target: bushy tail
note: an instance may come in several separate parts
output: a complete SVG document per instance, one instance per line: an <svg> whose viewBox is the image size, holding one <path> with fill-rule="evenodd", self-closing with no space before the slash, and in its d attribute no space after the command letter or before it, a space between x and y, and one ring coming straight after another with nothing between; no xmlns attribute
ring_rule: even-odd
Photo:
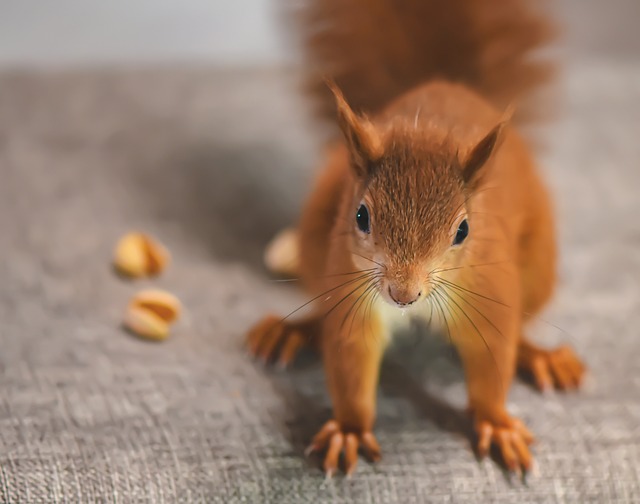
<svg viewBox="0 0 640 504"><path fill-rule="evenodd" d="M466 84L481 94L499 108L504 108L515 101L521 118L531 117L526 101L534 89L549 80L553 73L553 66L550 62L535 58L534 52L552 39L556 30L535 6L541 5L541 0L298 0L294 15L303 40L305 72L305 85L315 99L320 117L335 119L334 100L325 83L326 78L332 78L342 90L348 102L356 111L373 114L407 89L433 78L442 78Z"/></svg>

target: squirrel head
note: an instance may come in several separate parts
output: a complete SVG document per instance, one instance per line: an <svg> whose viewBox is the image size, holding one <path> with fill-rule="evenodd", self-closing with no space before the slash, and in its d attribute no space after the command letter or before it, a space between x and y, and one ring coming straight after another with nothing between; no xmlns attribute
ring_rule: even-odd
<svg viewBox="0 0 640 504"><path fill-rule="evenodd" d="M352 230L348 234L353 262L359 270L375 270L379 294L390 304L405 307L425 298L431 293L438 273L458 267L474 232L467 206L469 199L481 184L491 159L501 142L506 121L501 121L484 135L474 146L455 145L448 135L429 134L419 130L402 118L379 126L366 117L355 114L335 86L331 86L336 98L339 123L346 142L355 181L349 213L342 222Z"/></svg>

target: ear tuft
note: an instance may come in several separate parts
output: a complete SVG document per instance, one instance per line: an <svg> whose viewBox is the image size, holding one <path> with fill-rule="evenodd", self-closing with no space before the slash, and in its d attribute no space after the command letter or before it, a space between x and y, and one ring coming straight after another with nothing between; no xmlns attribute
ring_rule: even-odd
<svg viewBox="0 0 640 504"><path fill-rule="evenodd" d="M475 185L480 180L482 169L487 163L500 146L504 138L505 133L505 129L509 122L513 109L509 108L499 123L490 130L488 134L480 140L467 156L463 164L463 176L465 184L470 185Z"/></svg>
<svg viewBox="0 0 640 504"><path fill-rule="evenodd" d="M379 159L384 153L382 140L379 133L371 122L365 117L359 117L355 114L346 101L341 91L333 81L325 81L336 99L337 114L338 122L345 139L351 155L353 167L358 176L365 177L369 172L371 162Z"/></svg>

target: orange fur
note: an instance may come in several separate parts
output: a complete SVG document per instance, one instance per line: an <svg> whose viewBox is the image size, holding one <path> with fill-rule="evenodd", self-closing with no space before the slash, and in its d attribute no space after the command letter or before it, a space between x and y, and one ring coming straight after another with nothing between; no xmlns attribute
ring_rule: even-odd
<svg viewBox="0 0 640 504"><path fill-rule="evenodd" d="M251 331L250 342L265 359L278 353L278 344L287 349L287 363L300 338L300 327L313 327L314 339L322 354L335 415L314 438L312 449L326 451L324 466L329 475L336 470L340 453L345 452L345 471L354 471L359 446L375 461L380 453L372 431L375 419L375 394L380 361L402 307L415 316L438 319L458 349L465 370L470 410L473 415L481 455L495 443L509 469L529 468L533 460L528 446L534 439L525 426L506 411L507 394L517 366L533 374L539 386L577 387L584 368L570 351L547 352L524 340L523 325L549 300L555 281L556 252L552 213L547 192L537 172L530 150L498 105L540 81L543 68L525 62L525 55L545 32L543 23L526 13L524 0L431 2L414 0L393 8L390 0L316 0L310 10L313 18L335 23L327 33L310 35L311 61L333 64L339 88L332 85L338 120L345 141L334 142L298 225L300 275L308 291L317 297L315 316L297 325L268 318ZM497 7L503 7L491 38L486 32ZM388 20L388 31L373 30L373 18ZM497 80L522 74L527 79L496 85ZM465 241L457 241L465 220L469 233ZM370 116L355 113L349 104L353 101ZM435 40L444 44L438 51L431 45ZM463 32L463 36L444 31L448 28ZM489 57L502 53L504 60ZM343 53L336 52L348 40Z"/></svg>

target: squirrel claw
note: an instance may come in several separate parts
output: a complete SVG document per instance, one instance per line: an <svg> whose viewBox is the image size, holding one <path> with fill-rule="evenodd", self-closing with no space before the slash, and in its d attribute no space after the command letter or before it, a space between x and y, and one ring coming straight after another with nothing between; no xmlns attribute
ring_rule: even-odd
<svg viewBox="0 0 640 504"><path fill-rule="evenodd" d="M347 477L352 476L355 471L358 460L358 451L360 446L373 462L381 459L379 446L373 434L369 431L358 434L352 431L344 431L337 421L331 420L323 426L305 451L306 456L317 451L325 451L323 467L328 479L334 474L338 467L339 458L343 453L344 471Z"/></svg>
<svg viewBox="0 0 640 504"><path fill-rule="evenodd" d="M258 322L249 332L246 339L246 346L248 353L266 364L273 360L277 360L278 366L283 369L287 367L293 360L298 352L304 345L304 339L297 327L284 321L279 317L271 315Z"/></svg>
<svg viewBox="0 0 640 504"><path fill-rule="evenodd" d="M570 347L563 346L553 350L535 349L520 358L519 367L533 376L534 383L541 392L549 392L554 389L565 390L577 389L581 386L586 369L584 365Z"/></svg>
<svg viewBox="0 0 640 504"><path fill-rule="evenodd" d="M497 421L480 416L476 416L475 427L478 437L477 450L479 459L484 458L489 452L491 445L495 445L498 449L507 469L521 476L523 469L526 473L532 468L533 460L529 447L534 441L534 437L526 427L518 420L505 415Z"/></svg>
<svg viewBox="0 0 640 504"><path fill-rule="evenodd" d="M317 449L315 446L316 445L310 444L304 451L305 458L306 457L308 457L312 455Z"/></svg>

